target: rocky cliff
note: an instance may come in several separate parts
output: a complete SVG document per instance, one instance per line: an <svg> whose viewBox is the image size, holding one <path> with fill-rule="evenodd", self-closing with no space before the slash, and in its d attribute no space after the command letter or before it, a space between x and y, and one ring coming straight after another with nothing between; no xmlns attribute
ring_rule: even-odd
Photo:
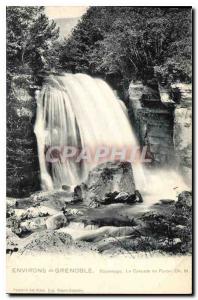
<svg viewBox="0 0 198 300"><path fill-rule="evenodd" d="M30 76L25 75L23 76L19 75L12 78L9 82L7 93L7 196L27 196L32 192L40 188L39 179L39 169L37 153L37 148L35 136L33 130L36 108L35 100L30 88Z"/></svg>
<svg viewBox="0 0 198 300"><path fill-rule="evenodd" d="M189 185L192 180L192 86L189 84L185 84L179 83L171 85L171 91L166 89L158 85L159 93L157 97L153 94L151 89L139 82L134 83L132 81L129 88L129 113L132 123L136 130L137 135L141 145L147 145L152 155L152 165L171 165L178 168Z"/></svg>
<svg viewBox="0 0 198 300"><path fill-rule="evenodd" d="M129 114L132 124L135 128L137 136L141 146L146 146L152 158L152 165L157 165L170 164L173 159L173 111L172 107L167 107L161 102L159 94L156 94L154 90L144 85L140 82L135 83L131 82L129 89Z"/></svg>
<svg viewBox="0 0 198 300"><path fill-rule="evenodd" d="M172 87L180 89L181 96L180 103L175 107L174 116L174 122L173 135L174 147L177 161L179 168L181 171L188 184L191 184L192 180L192 86L188 84L177 84Z"/></svg>

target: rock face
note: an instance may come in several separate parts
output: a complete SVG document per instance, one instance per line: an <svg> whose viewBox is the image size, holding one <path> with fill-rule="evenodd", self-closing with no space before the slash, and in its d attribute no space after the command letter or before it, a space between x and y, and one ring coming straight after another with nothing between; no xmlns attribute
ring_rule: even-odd
<svg viewBox="0 0 198 300"><path fill-rule="evenodd" d="M12 83L7 88L7 196L22 197L26 196L40 188L39 177L39 167L37 155L37 149L36 140L33 132L34 118L36 107L34 98L30 91L30 76L26 75L13 77L10 81Z"/></svg>
<svg viewBox="0 0 198 300"><path fill-rule="evenodd" d="M140 82L133 83L132 81L129 88L129 113L132 123L136 130L141 145L146 146L153 165L172 165L173 162L176 168L178 167L185 179L187 184L191 186L192 178L192 88L191 84L176 83L171 85L170 91L159 85L159 94L154 93Z"/></svg>
<svg viewBox="0 0 198 300"><path fill-rule="evenodd" d="M179 84L175 86L177 86L181 93L181 97L180 104L176 106L174 113L174 131L173 138L176 158L177 162L182 173L187 182L187 184L191 184L192 180L192 86L185 84Z"/></svg>
<svg viewBox="0 0 198 300"><path fill-rule="evenodd" d="M119 192L117 193L124 192L129 194L134 194L135 190L135 185L133 173L131 165L129 162L107 162L107 163L99 165L90 172L87 180L78 187L78 190L81 189L81 192L78 191L78 195L82 195L82 198L85 203L89 205L93 201L102 202L107 193ZM75 192L74 195L75 198Z"/></svg>
<svg viewBox="0 0 198 300"><path fill-rule="evenodd" d="M129 89L129 115L133 125L135 127L138 138L142 146L147 146L147 150L152 161L152 165L156 166L171 163L173 156L173 108L163 104L160 98L160 94L155 91L151 88L145 86L140 82L135 83L131 82Z"/></svg>

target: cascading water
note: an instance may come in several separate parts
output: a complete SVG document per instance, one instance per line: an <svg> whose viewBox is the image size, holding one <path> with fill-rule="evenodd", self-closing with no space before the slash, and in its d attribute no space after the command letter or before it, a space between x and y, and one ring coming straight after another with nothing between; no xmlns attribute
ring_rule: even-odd
<svg viewBox="0 0 198 300"><path fill-rule="evenodd" d="M103 80L91 78L90 76L82 74L66 74L61 76L57 76L51 75L47 78L37 99L37 116L34 130L37 138L41 177L42 189L47 190L61 188L62 185L72 186L80 183L85 179L92 168L97 165L97 162L84 159L77 162L71 159L65 160L63 164L60 158L55 160L57 161L49 165L46 161L46 152L48 148L69 146L74 147L80 150L87 148L92 151L102 146L119 149L137 147L137 141L134 134L127 116L127 112L115 95L113 91ZM142 173L140 163L133 167L136 184L137 186L140 179L138 175Z"/></svg>

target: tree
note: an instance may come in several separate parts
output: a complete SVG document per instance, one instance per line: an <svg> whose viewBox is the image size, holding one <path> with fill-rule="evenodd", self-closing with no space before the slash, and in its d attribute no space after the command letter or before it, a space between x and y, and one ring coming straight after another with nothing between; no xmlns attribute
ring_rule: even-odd
<svg viewBox="0 0 198 300"><path fill-rule="evenodd" d="M161 7L157 8L149 7L145 8L135 7L91 7L83 17L71 36L65 43L62 56L60 59L63 68L72 72L82 72L94 75L101 76L106 79L117 77L119 81L128 82L134 79L139 79L146 80L151 76L157 75L159 80L179 80L191 81L191 71L189 66L191 65L191 8L165 8Z"/></svg>
<svg viewBox="0 0 198 300"><path fill-rule="evenodd" d="M39 7L34 6L30 7L26 6L22 7L11 7L7 7L7 67L9 72L36 72L47 69L49 70L57 65L57 56L55 58L54 47L59 35L59 30L54 21L50 22L44 13L44 7L39 6Z"/></svg>

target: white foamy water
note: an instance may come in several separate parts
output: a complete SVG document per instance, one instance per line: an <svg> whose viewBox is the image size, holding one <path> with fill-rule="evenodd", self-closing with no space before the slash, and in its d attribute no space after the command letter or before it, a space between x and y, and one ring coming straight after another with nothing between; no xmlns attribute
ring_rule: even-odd
<svg viewBox="0 0 198 300"><path fill-rule="evenodd" d="M142 188L142 192L144 200L147 205L150 205L155 203L161 199L168 199L177 200L178 195L183 191L191 191L191 186L187 185L184 180L183 178L177 171L169 169L160 169L156 170L150 169L144 169L144 172L146 180L144 187Z"/></svg>
<svg viewBox="0 0 198 300"><path fill-rule="evenodd" d="M59 188L64 184L71 186L81 183L88 175L89 171L97 165L97 162L84 159L79 163L71 159L67 159L63 164L59 159L49 167L45 159L45 151L51 147L59 147L70 146L75 147L80 150L87 148L92 152L103 146L110 149L115 148L120 150L124 148L131 149L135 149L138 144L126 113L113 91L103 80L91 78L90 76L82 74L66 74L63 76L49 76L44 84L37 101L37 117L35 127L35 133L37 137L38 150L40 166L42 186L44 190ZM137 187L144 173L142 173L140 177L141 165L135 164L134 169L139 169L135 172L136 182Z"/></svg>

